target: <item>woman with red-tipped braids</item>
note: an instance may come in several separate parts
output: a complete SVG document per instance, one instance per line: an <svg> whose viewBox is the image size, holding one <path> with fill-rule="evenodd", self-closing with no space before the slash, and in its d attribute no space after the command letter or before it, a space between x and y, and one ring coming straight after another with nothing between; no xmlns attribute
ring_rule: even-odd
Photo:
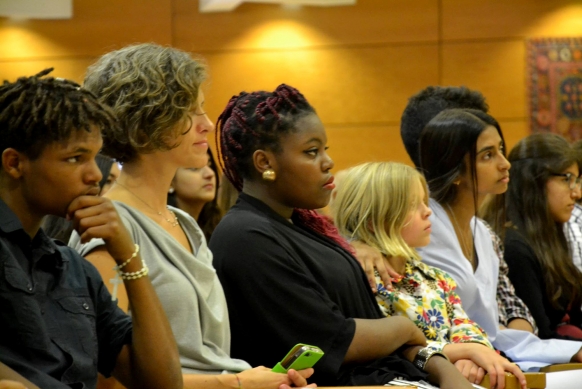
<svg viewBox="0 0 582 389"><path fill-rule="evenodd" d="M104 128L104 151L124 165L121 174L106 196L111 200L144 258L145 268L167 317L177 344L182 370L184 389L289 389L290 385L304 387L313 370L291 371L286 374L275 373L266 367L251 367L247 362L229 357L230 343L229 322L224 294L212 265L212 257L202 230L190 215L167 204L167 192L178 168L202 167L208 163L208 135L215 129L204 109L204 95L202 87L207 75L206 66L183 51L153 44L140 44L129 46L106 54L88 69L83 86L103 103L109 105L120 125L116 128ZM104 274L103 279L111 279L113 275L108 260L111 255L99 239L84 243L77 233L69 243L75 247ZM137 273L122 273L122 277L139 278Z"/></svg>
<svg viewBox="0 0 582 389"><path fill-rule="evenodd" d="M334 164L327 152L327 137L323 125L314 110L298 90L283 84L273 92L242 93L232 98L218 120L221 164L226 176L241 193L236 204L222 220L213 233L210 246L214 254L214 264L226 294L231 324L233 357L243 358L253 364L273 365L296 343L305 343L319 346L326 353L316 366L315 380L322 385L382 385L400 377L415 381L428 379L444 388L468 388L472 387L442 354L426 347L426 339L420 330L405 317L383 318L363 271L353 255L350 245L340 237L336 229L314 211L327 205L334 185L331 170Z"/></svg>

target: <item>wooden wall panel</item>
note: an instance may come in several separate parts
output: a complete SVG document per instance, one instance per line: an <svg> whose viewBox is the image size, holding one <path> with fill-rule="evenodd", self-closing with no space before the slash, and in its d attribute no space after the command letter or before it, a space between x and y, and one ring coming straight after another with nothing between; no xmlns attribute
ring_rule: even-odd
<svg viewBox="0 0 582 389"><path fill-rule="evenodd" d="M334 172L354 166L361 163L372 161L395 161L410 164L412 164L405 150L400 137L400 130L398 125L385 125L383 126L368 126L340 127L326 126L326 131L328 139L329 153L335 163Z"/></svg>
<svg viewBox="0 0 582 389"><path fill-rule="evenodd" d="M519 140L529 135L529 128L527 120L500 120L499 123L504 135L506 146L507 154Z"/></svg>
<svg viewBox="0 0 582 389"><path fill-rule="evenodd" d="M525 46L523 42L519 41L503 41L460 43L447 43L443 44L442 85L463 85L482 92L485 96L490 106L492 114L498 119L509 118L525 118L526 114L525 51Z"/></svg>
<svg viewBox="0 0 582 389"><path fill-rule="evenodd" d="M282 81L298 87L316 107L326 126L334 135L331 140L338 151L337 161L340 168L365 160L366 155L409 161L396 130L408 97L428 85L465 85L483 92L490 103L492 114L502 121L509 146L527 134L525 64L525 37L580 35L582 30L582 3L578 0L474 0L423 0L404 2L396 0L358 0L357 5L331 8L307 7L295 10L264 4L244 4L231 13L199 14L197 0L119 0L115 2L98 2L94 0L74 0L74 19L58 21L43 20L17 21L0 18L0 78L12 80L19 76L32 74L46 67L56 66L55 75L81 81L88 65L105 52L132 43L150 41L174 46L203 55L209 63L212 79L206 87L209 113L215 120L231 96L243 90L272 89Z"/></svg>
<svg viewBox="0 0 582 389"><path fill-rule="evenodd" d="M230 13L198 13L198 2L191 0L175 0L174 21L174 45L196 52L260 49L279 50L283 48L314 47L325 45L347 46L345 45L436 41L438 31L437 0L400 1L396 0L359 0L355 6L327 7L305 7L295 10L286 9L278 5L256 4L243 4Z"/></svg>
<svg viewBox="0 0 582 389"><path fill-rule="evenodd" d="M151 41L162 44L172 44L172 21L171 0L118 0L113 2L89 0L75 0L73 9L74 17L69 20L13 20L0 17L0 60L4 60L81 56L95 56L131 43Z"/></svg>
<svg viewBox="0 0 582 389"><path fill-rule="evenodd" d="M1 81L8 80L13 81L22 76L28 76L33 75L49 67L55 68L51 76L70 79L78 83L82 83L87 67L97 59L91 57L78 59L44 59L16 61L0 61L0 69Z"/></svg>
<svg viewBox="0 0 582 389"><path fill-rule="evenodd" d="M206 90L206 105L213 119L217 117L231 96L240 92L263 89L272 90L281 83L286 83L299 89L315 107L324 123L328 124L383 123L397 124L408 97L426 85L437 83L437 49L435 45L334 49L328 50L297 50L285 52L224 53L207 56L212 78Z"/></svg>
<svg viewBox="0 0 582 389"><path fill-rule="evenodd" d="M443 39L465 40L470 39L489 39L525 37L534 35L551 36L580 35L582 28L582 3L578 0L471 0L442 0L442 13Z"/></svg>

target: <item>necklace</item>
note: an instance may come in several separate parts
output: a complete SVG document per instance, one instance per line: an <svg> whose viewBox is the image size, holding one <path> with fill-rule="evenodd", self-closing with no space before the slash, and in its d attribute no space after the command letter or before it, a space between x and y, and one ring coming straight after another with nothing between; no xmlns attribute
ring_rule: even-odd
<svg viewBox="0 0 582 389"><path fill-rule="evenodd" d="M467 239L467 235L462 233L462 229L461 229L455 214L449 204L447 204L448 211L452 217L453 223L457 230L458 239L461 245L462 250L465 256L469 261L472 265L474 262L474 245L470 244L473 243L472 238Z"/></svg>
<svg viewBox="0 0 582 389"><path fill-rule="evenodd" d="M167 218L159 211L157 211L141 198L131 191L129 188L117 181L115 181L115 183L126 189L129 193L139 200L149 208L153 211L155 212L164 219L173 227L175 227L179 225L178 219L176 215L171 209L167 208L167 209L170 213L173 219L173 220Z"/></svg>

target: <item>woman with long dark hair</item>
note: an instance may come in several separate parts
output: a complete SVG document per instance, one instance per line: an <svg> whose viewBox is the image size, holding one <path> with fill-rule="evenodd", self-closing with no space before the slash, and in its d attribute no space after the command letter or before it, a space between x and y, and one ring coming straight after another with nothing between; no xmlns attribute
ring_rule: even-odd
<svg viewBox="0 0 582 389"><path fill-rule="evenodd" d="M582 313L580 309L582 302L582 273L574 265L564 231L564 224L569 220L576 201L581 197L581 181L579 177L579 161L580 157L573 147L559 134L532 134L518 142L509 154L509 160L512 164L512 177L506 197L507 204L505 209L509 224L505 232L505 258L509 266L509 276L520 298L528 305L539 327L539 337L544 338L567 336L582 339Z"/></svg>
<svg viewBox="0 0 582 389"><path fill-rule="evenodd" d="M207 240L209 240L215 228L222 217L223 213L218 204L217 194L220 183L219 175L215 160L210 149L207 150L208 160L206 165L202 167L180 168L177 170L168 193L168 205L179 208L188 213L195 219L202 230Z"/></svg>
<svg viewBox="0 0 582 389"><path fill-rule="evenodd" d="M467 315L484 329L495 347L505 353L525 371L542 367L551 363L566 363L572 361L582 361L581 343L556 339L542 340L528 332L510 329L499 329L496 294L499 266L499 257L493 245L492 232L482 220L476 217L477 212L488 196L497 195L496 201L503 204L509 181L509 170L511 166L505 156L505 146L502 131L496 120L489 115L479 111L456 109L450 109L442 112L432 119L422 132L420 143L421 166L430 190L430 206L433 211L431 241L429 245L418 250L425 263L443 269L455 279ZM494 224L503 225L505 216L501 213L494 216ZM468 364L465 368L476 369Z"/></svg>

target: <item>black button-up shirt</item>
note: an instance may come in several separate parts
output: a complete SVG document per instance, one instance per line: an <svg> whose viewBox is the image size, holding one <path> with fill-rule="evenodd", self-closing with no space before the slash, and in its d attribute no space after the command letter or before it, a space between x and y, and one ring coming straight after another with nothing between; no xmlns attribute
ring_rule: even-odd
<svg viewBox="0 0 582 389"><path fill-rule="evenodd" d="M131 342L131 320L113 301L96 268L72 249L50 239L41 229L33 239L25 232L18 218L4 202L0 199L0 360L41 388L95 388L97 380L97 371L109 377L122 346Z"/></svg>

